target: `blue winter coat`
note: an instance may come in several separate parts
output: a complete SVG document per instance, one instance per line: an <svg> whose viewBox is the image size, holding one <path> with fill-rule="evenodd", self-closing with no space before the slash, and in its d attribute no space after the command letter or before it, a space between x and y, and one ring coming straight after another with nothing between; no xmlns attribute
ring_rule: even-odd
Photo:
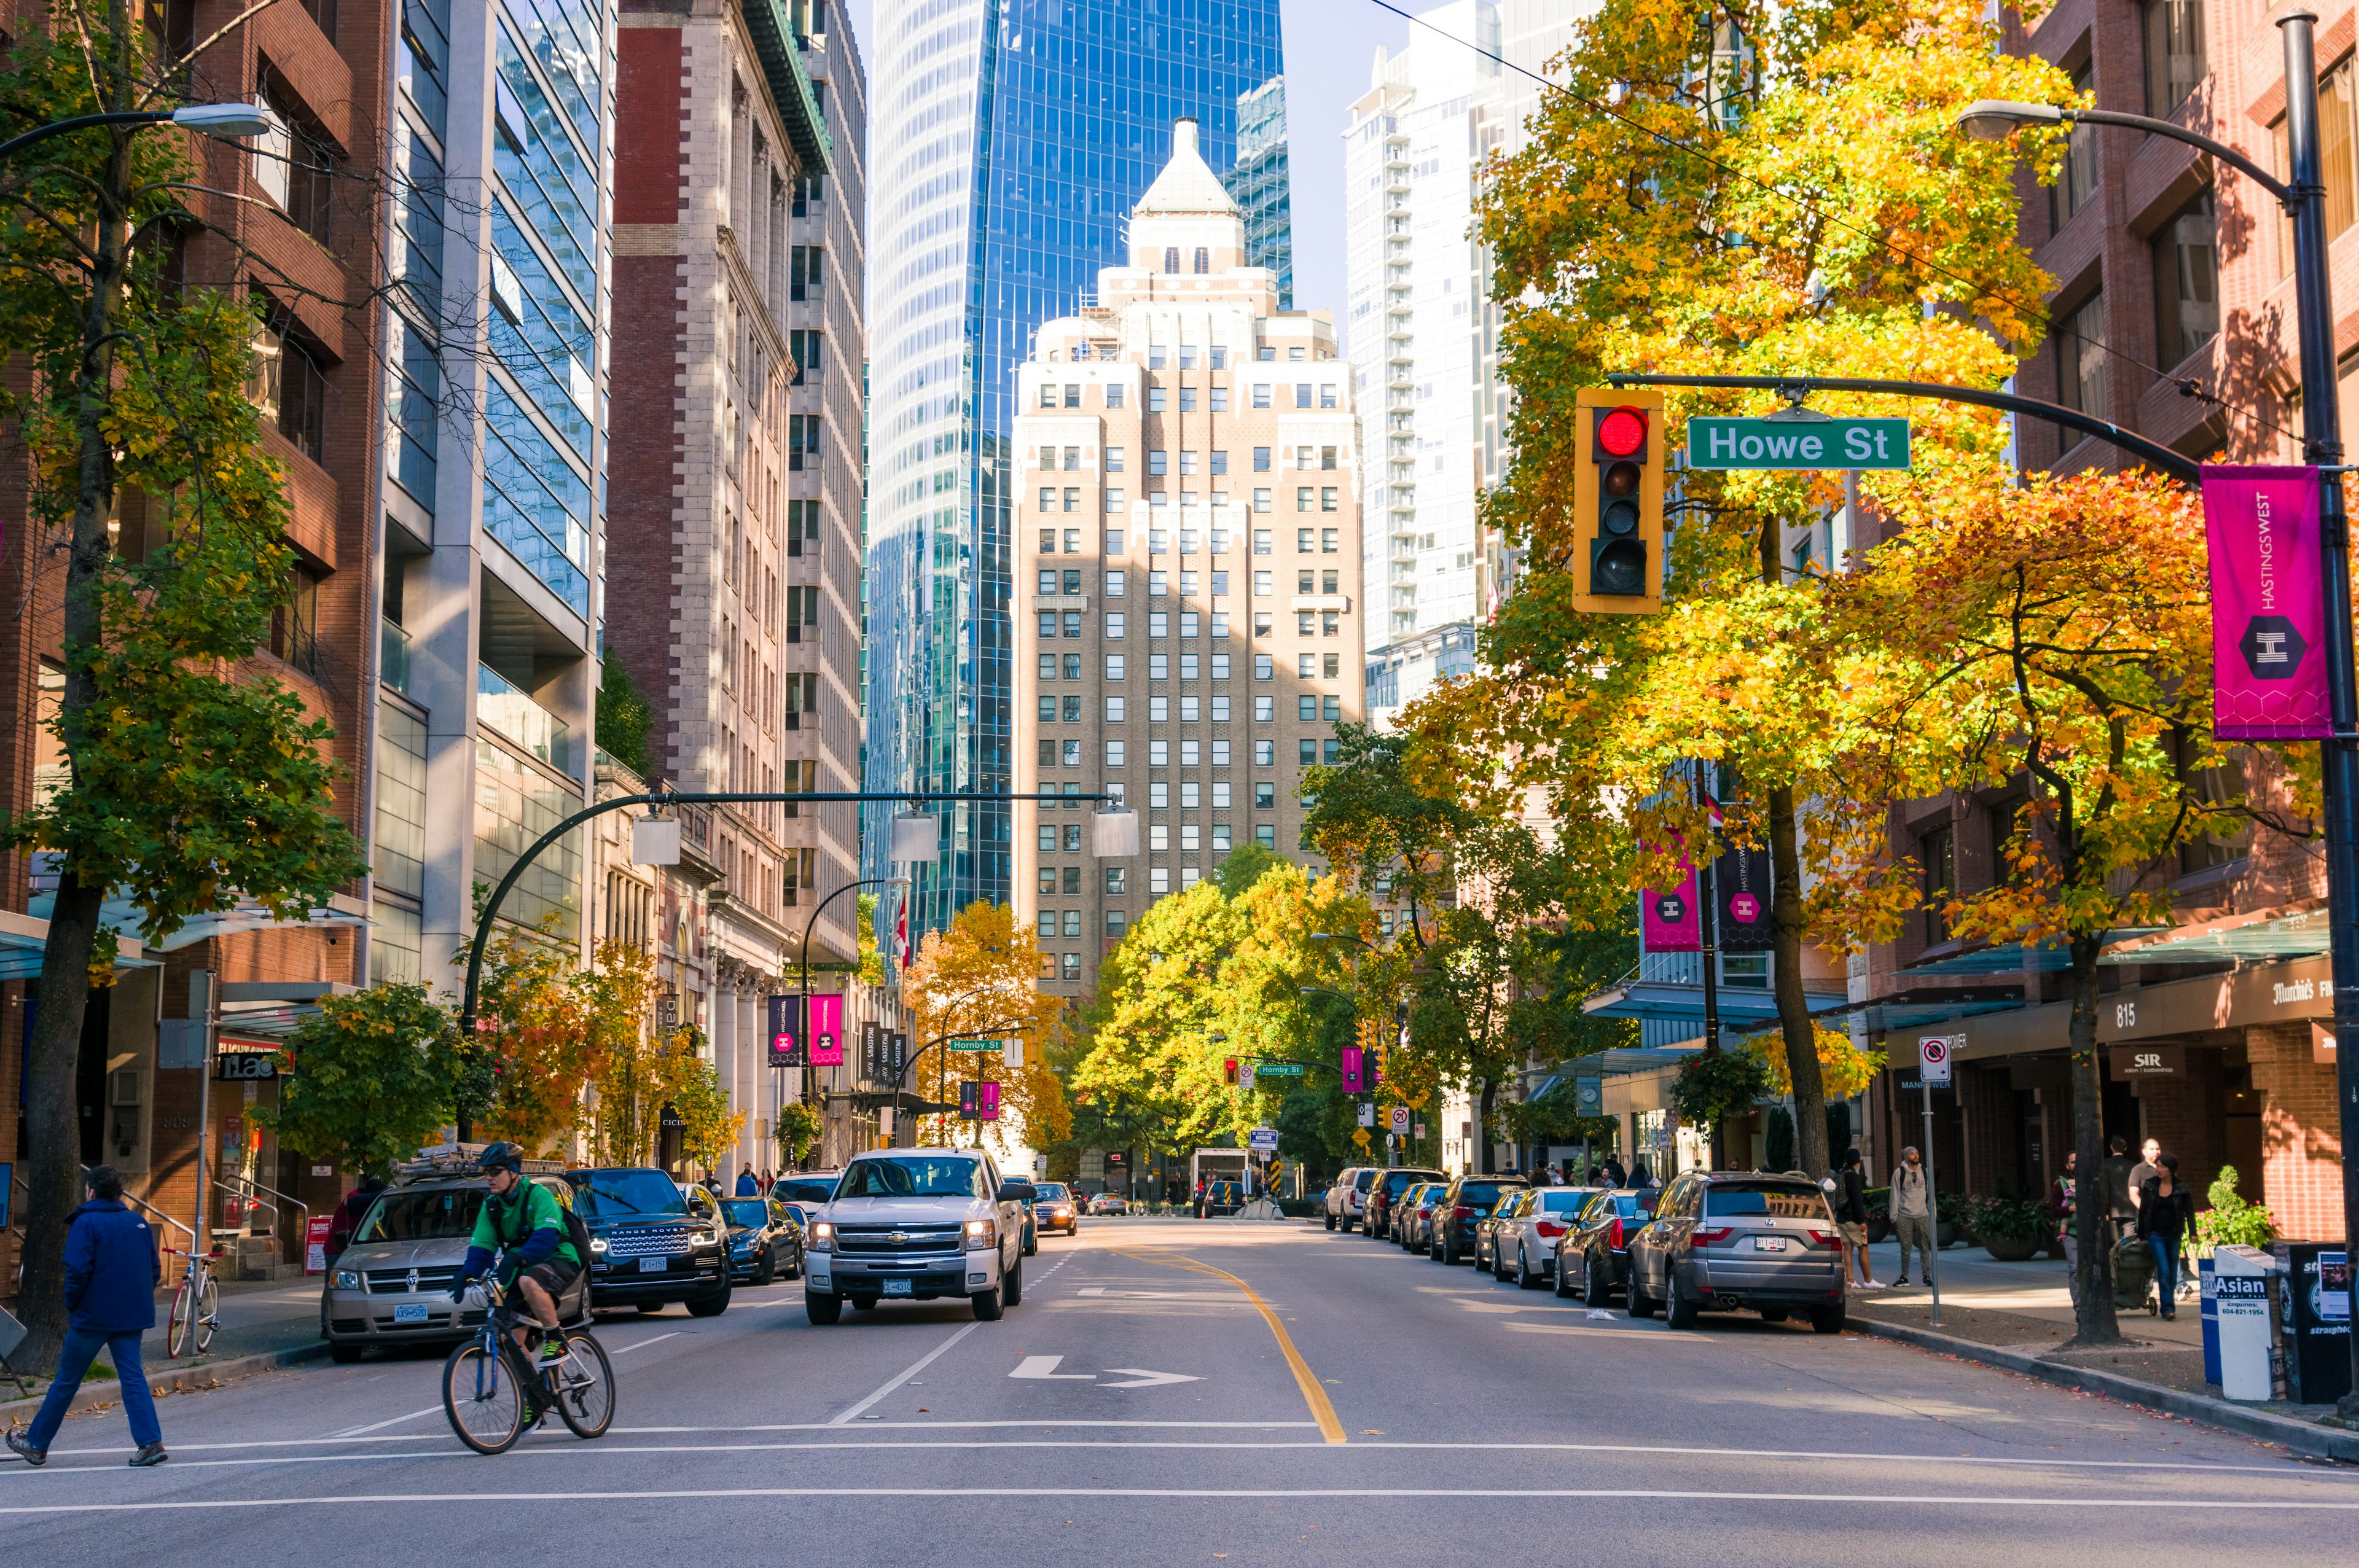
<svg viewBox="0 0 2359 1568"><path fill-rule="evenodd" d="M143 1332L157 1323L155 1292L163 1274L155 1237L147 1222L117 1200L94 1199L73 1210L65 1254L65 1297L71 1328L108 1334Z"/></svg>

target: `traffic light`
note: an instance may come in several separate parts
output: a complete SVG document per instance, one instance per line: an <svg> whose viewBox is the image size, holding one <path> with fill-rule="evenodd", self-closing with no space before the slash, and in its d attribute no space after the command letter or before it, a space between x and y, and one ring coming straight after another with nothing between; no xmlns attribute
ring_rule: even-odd
<svg viewBox="0 0 2359 1568"><path fill-rule="evenodd" d="M1578 392L1574 498L1576 543L1571 565L1577 578L1573 606L1590 613L1651 614L1662 610L1664 483L1663 396L1659 391L1590 389Z"/></svg>
<svg viewBox="0 0 2359 1568"><path fill-rule="evenodd" d="M1235 1086L1238 1081L1238 1061L1234 1058L1224 1060L1223 1066L1225 1082L1230 1086Z"/></svg>

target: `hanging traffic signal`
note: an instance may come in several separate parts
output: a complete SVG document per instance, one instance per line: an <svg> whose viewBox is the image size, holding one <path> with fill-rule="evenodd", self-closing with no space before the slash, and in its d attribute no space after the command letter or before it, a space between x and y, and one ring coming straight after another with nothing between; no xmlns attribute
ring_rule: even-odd
<svg viewBox="0 0 2359 1568"><path fill-rule="evenodd" d="M1224 1060L1223 1066L1225 1082L1230 1086L1235 1086L1238 1081L1238 1060L1232 1058Z"/></svg>
<svg viewBox="0 0 2359 1568"><path fill-rule="evenodd" d="M1663 395L1652 390L1582 389L1577 395L1576 416L1579 421L1574 491L1576 543L1571 566L1576 577L1575 607L1590 613L1655 613L1662 609L1664 481Z"/></svg>

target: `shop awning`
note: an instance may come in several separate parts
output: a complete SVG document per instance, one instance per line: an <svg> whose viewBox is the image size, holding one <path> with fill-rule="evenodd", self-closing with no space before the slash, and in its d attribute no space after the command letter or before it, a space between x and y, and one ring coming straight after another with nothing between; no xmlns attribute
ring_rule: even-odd
<svg viewBox="0 0 2359 1568"><path fill-rule="evenodd" d="M1949 1019L2018 1009L2025 1005L2023 988L2017 986L1905 989L1833 1008L1823 1018L1833 1026L1862 1014L1869 1032L1911 1028Z"/></svg>
<svg viewBox="0 0 2359 1568"><path fill-rule="evenodd" d="M321 907L311 909L304 921L281 921L255 901L242 897L232 909L194 918L167 937L143 948L149 953L173 952L215 937L267 930L330 925L354 926L369 925L366 917ZM130 899L117 896L103 901L99 917L122 934L118 939L125 953L144 950L135 935L146 915ZM54 879L46 886L37 873L28 912L45 929L55 902Z"/></svg>
<svg viewBox="0 0 2359 1568"><path fill-rule="evenodd" d="M1592 1067L1599 1077L1607 1079L1631 1076L1667 1068L1675 1068L1701 1052L1701 1043L1694 1045L1614 1049L1582 1058L1582 1063Z"/></svg>
<svg viewBox="0 0 2359 1568"><path fill-rule="evenodd" d="M40 971L48 935L48 920L0 910L0 980L24 980L37 979ZM135 935L119 937L115 970L159 967L157 961L145 956L147 950Z"/></svg>
<svg viewBox="0 0 2359 1568"><path fill-rule="evenodd" d="M1704 1013L1701 984L1637 979L1626 979L1582 1000L1582 1011L1591 1016L1690 1022L1701 1027ZM1717 989L1717 1007L1723 1025L1744 1027L1777 1018L1775 997L1768 989L1722 985ZM1846 999L1841 992L1806 992L1806 1001L1814 1014L1842 1006Z"/></svg>
<svg viewBox="0 0 2359 1568"><path fill-rule="evenodd" d="M2137 933L2108 944L2099 961L2110 965L2281 959L2311 957L2329 951L2329 917L2322 905L2274 907L2188 925Z"/></svg>

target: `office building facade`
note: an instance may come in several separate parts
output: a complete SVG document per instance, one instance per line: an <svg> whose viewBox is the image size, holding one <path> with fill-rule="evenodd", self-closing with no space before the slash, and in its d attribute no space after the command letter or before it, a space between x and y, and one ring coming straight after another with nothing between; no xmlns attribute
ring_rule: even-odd
<svg viewBox="0 0 2359 1568"><path fill-rule="evenodd" d="M1279 309L1293 309L1293 260L1288 134L1285 79L1276 76L1240 97L1237 106L1237 148L1235 164L1223 182L1244 214L1247 265L1266 268L1276 276Z"/></svg>
<svg viewBox="0 0 2359 1568"><path fill-rule="evenodd" d="M1045 323L1016 383L1023 406L1014 422L1015 508L1026 578L1016 633L1016 793L1114 795L1143 815L1143 858L1099 861L1089 853L1082 804L1016 807L1017 910L1038 929L1052 990L1078 997L1093 984L1101 957L1158 895L1192 887L1248 840L1299 859L1302 769L1335 757L1335 725L1362 719L1357 414L1329 315L1280 309L1274 272L1248 262L1245 215L1196 151L1193 124L1180 122L1169 163L1131 215L1129 265L1101 271L1093 305Z"/></svg>
<svg viewBox="0 0 2359 1568"><path fill-rule="evenodd" d="M1212 13L1166 0L880 0L875 25L875 328L867 779L871 788L1005 795L1014 782L1015 589L1026 557L1014 527L1016 370L1031 354L1039 324L1072 308L1126 253L1123 220L1168 157L1171 123L1192 114L1213 167L1235 161L1238 99L1283 70L1277 0L1245 0ZM1015 818L1005 806L940 806L941 844L934 862L918 869L911 930L940 926L968 902L1010 898ZM870 807L869 874L882 874L886 807Z"/></svg>

